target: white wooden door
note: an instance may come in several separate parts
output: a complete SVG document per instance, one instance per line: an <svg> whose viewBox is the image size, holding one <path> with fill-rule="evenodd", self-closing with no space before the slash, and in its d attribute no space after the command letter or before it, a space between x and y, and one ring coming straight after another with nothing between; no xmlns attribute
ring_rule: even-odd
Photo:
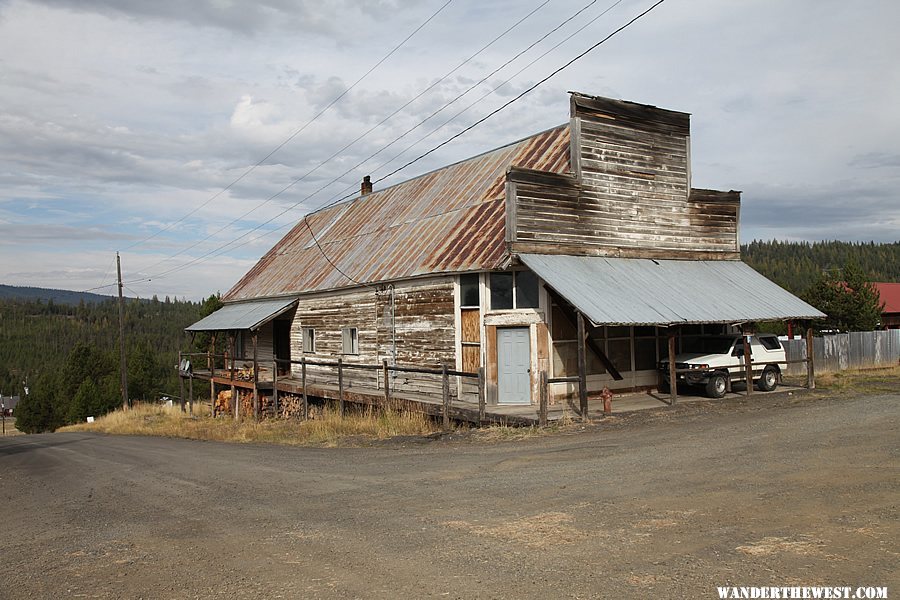
<svg viewBox="0 0 900 600"><path fill-rule="evenodd" d="M498 404L531 404L529 371L530 357L530 342L529 327L517 327L515 328L501 328L497 330L498 366Z"/></svg>

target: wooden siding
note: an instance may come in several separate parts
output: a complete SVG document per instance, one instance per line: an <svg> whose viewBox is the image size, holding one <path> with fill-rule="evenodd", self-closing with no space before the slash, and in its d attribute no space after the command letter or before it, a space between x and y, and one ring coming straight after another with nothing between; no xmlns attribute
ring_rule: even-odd
<svg viewBox="0 0 900 600"><path fill-rule="evenodd" d="M394 290L394 314L391 318L391 289L385 286L341 293L334 293L299 299L291 331L292 356L298 359L302 356L302 328L312 327L315 331L315 353L304 355L311 360L336 361L339 357L347 364L379 364L384 358L393 362L393 343L396 339L396 364L438 367L443 361L455 368L454 300L452 279L447 278L397 284ZM439 376L416 374L399 374L392 381L395 390L441 394L441 381ZM381 372L347 369L344 373L344 383L348 390L357 387L382 387ZM311 383L337 384L336 368L309 366L306 374ZM358 331L359 355L342 355L342 328L356 327ZM293 377L300 377L300 365L292 365ZM456 386L450 386L454 396Z"/></svg>
<svg viewBox="0 0 900 600"><path fill-rule="evenodd" d="M507 239L513 252L536 252L639 257L739 258L738 236L739 193L689 189L689 154L688 115L632 103L573 95L572 103L573 123L571 127L574 175L563 175L513 168L509 171Z"/></svg>

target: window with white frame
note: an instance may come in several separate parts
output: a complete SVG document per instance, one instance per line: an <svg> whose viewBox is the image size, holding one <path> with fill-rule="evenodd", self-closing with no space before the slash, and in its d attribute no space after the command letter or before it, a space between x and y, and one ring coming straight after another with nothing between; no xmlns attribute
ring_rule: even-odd
<svg viewBox="0 0 900 600"><path fill-rule="evenodd" d="M462 370L468 372L475 372L481 365L481 334L480 293L480 277L477 272L459 275L459 305L460 337Z"/></svg>
<svg viewBox="0 0 900 600"><path fill-rule="evenodd" d="M307 327L302 329L302 347L304 353L315 353L315 329L313 328Z"/></svg>
<svg viewBox="0 0 900 600"><path fill-rule="evenodd" d="M359 355L358 342L358 329L355 327L342 328L342 354Z"/></svg>

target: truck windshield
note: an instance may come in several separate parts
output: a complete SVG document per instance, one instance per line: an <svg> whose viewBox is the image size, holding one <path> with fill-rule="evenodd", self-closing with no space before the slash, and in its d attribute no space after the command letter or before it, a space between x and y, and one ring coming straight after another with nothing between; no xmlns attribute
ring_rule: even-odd
<svg viewBox="0 0 900 600"><path fill-rule="evenodd" d="M729 354L736 338L728 336L723 337L699 337L692 340L689 344L685 344L689 352L693 352L705 354Z"/></svg>

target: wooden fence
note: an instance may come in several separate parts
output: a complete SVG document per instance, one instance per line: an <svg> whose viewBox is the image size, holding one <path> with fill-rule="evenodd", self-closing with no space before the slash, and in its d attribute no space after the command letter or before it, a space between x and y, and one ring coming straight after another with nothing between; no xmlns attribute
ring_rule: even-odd
<svg viewBox="0 0 900 600"><path fill-rule="evenodd" d="M472 399L477 406L477 421L485 420L485 392L483 367L474 373L454 370L444 364L435 368L392 365L385 359L379 364L367 364L345 361L341 358L334 360L315 360L303 358L296 360L274 359L267 367L255 359L248 361L210 353L179 353L179 372L182 389L181 396L183 410L185 403L184 385L187 380L189 388L187 399L193 413L193 378L209 380L213 412L215 413L215 385L230 385L232 409L235 419L241 419L235 386L252 389L253 398L253 416L258 419L260 415L260 392L264 392L272 397L275 415L279 406L279 395L296 393L302 396L302 420L308 418L309 396L321 394L321 386L333 383L337 386L336 397L341 414L345 413L345 397L353 386L352 373L368 374L355 380L357 388L363 390L362 395L375 396L387 406L395 405L394 400L419 401L420 392L412 393L405 389L407 382L398 382L397 375L431 376L439 379L440 411L445 429L449 428L453 399L459 399L455 388L474 387ZM205 364L207 370L196 370L193 364ZM323 372L332 372L333 378L322 377ZM319 384L319 391L310 391L315 383ZM451 378L459 383L455 386L451 386ZM284 389L290 383L290 390Z"/></svg>
<svg viewBox="0 0 900 600"><path fill-rule="evenodd" d="M900 363L900 329L895 330L860 332L826 335L814 338L813 343L814 360L817 372L835 372L843 370L892 366ZM807 345L804 339L782 341L788 361L805 360L807 356ZM792 363L786 370L786 375L803 375L803 370Z"/></svg>

